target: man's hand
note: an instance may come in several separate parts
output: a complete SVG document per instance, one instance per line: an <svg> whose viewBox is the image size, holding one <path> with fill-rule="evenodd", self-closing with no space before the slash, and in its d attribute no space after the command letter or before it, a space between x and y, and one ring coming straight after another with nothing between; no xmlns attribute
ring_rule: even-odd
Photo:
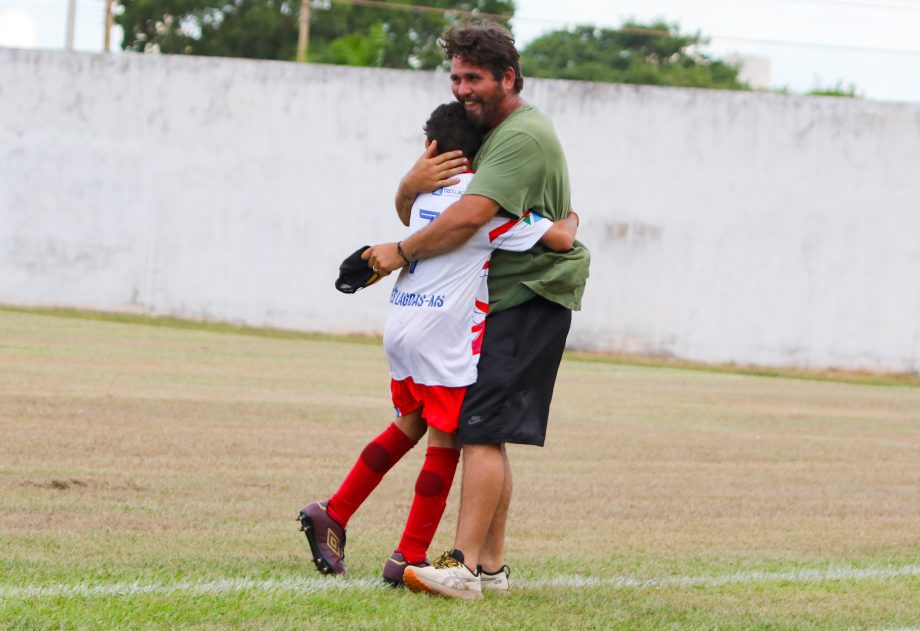
<svg viewBox="0 0 920 631"><path fill-rule="evenodd" d="M375 245L367 249L362 255L362 259L366 260L371 268L382 277L389 275L392 271L396 270L406 265L406 262L398 252L397 244L392 242Z"/></svg>
<svg viewBox="0 0 920 631"><path fill-rule="evenodd" d="M417 194L430 192L442 187L456 184L460 181L456 176L466 171L469 163L468 159L463 156L462 151L458 150L438 154L437 141L432 141L427 144L424 152L405 176L401 180L398 188L395 202L398 214L404 225L409 225L409 215Z"/></svg>

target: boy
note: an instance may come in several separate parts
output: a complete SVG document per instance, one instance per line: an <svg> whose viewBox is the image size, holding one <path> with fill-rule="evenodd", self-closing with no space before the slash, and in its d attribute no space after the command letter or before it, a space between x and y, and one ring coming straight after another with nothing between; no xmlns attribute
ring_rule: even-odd
<svg viewBox="0 0 920 631"><path fill-rule="evenodd" d="M476 381L476 366L488 309L487 275L490 256L493 250L527 251L538 241L559 252L572 248L577 220L573 212L567 219L554 223L528 212L520 219L497 216L483 227L460 249L417 263L406 262L390 294L390 312L384 336L384 345L390 367L392 397L398 419L366 447L337 492L328 501L311 503L302 510L299 517L320 573L344 574L345 528L349 519L394 464L428 431L428 449L416 484L414 498L401 541L384 566L383 577L390 584L401 585L405 567L427 565L426 554L444 510L459 458L455 432L466 387ZM437 107L425 125L426 147L435 141L440 152L460 150L471 160L482 141L482 132L468 119L461 104L455 102ZM422 229L461 195L474 175L470 172L460 175L458 184L418 196L408 217L400 217L412 232Z"/></svg>

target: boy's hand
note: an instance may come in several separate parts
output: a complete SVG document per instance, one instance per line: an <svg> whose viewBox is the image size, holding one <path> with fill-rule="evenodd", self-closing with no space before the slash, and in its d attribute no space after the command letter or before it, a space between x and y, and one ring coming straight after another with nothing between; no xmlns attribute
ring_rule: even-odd
<svg viewBox="0 0 920 631"><path fill-rule="evenodd" d="M570 208L568 213L565 219L574 219L575 223L575 227L576 231L580 224L580 217L576 211Z"/></svg>
<svg viewBox="0 0 920 631"><path fill-rule="evenodd" d="M463 156L462 151L458 150L438 154L437 141L432 141L427 146L424 152L402 180L400 184L400 192L405 195L414 197L419 194L430 192L445 186L454 185L460 181L455 177L468 169L469 160Z"/></svg>

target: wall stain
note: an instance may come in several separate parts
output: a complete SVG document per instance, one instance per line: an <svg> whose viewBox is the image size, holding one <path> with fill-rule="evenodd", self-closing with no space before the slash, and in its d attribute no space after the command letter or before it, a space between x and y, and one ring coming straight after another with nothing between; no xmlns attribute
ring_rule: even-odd
<svg viewBox="0 0 920 631"><path fill-rule="evenodd" d="M604 236L607 241L636 240L642 240L655 241L660 239L663 229L661 226L652 225L639 222L604 222Z"/></svg>

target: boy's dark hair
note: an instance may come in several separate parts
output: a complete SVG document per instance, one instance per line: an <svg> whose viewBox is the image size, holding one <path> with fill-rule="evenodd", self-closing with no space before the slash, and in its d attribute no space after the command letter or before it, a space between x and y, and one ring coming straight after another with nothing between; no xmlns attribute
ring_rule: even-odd
<svg viewBox="0 0 920 631"><path fill-rule="evenodd" d="M441 153L458 149L462 150L465 157L472 159L482 143L483 133L474 123L467 118L464 107L457 101L438 106L432 113L424 127L425 134L428 140L436 140L438 152Z"/></svg>
<svg viewBox="0 0 920 631"><path fill-rule="evenodd" d="M487 23L454 25L442 34L440 44L444 51L445 59L449 61L456 56L471 64L489 69L496 80L501 80L506 69L511 67L515 72L514 93L520 93L523 87L523 77L521 72L519 54L514 44L514 39L508 30L497 24Z"/></svg>

